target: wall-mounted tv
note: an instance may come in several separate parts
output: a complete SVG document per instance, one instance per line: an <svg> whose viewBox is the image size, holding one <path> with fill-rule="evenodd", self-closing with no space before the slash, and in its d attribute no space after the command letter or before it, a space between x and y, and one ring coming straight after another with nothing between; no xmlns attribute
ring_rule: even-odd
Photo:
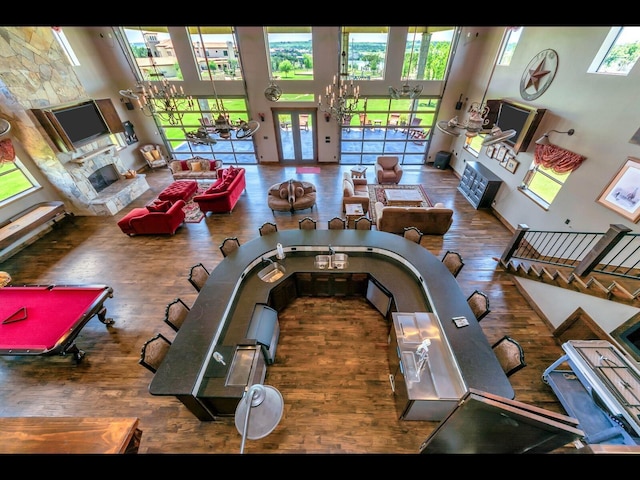
<svg viewBox="0 0 640 480"><path fill-rule="evenodd" d="M101 99L99 100L89 100L76 103L40 109L32 109L32 111L59 150L65 152L74 151L80 147L98 139L103 136L123 131L124 127L110 99Z"/></svg>
<svg viewBox="0 0 640 480"><path fill-rule="evenodd" d="M546 110L509 100L504 99L500 100L489 100L487 103L490 109L490 114L487 116L490 120L490 126L497 125L502 131L513 129L517 132L515 136L504 141L516 154L522 151L526 151L539 124Z"/></svg>
<svg viewBox="0 0 640 480"><path fill-rule="evenodd" d="M100 137L111 133L100 111L94 101L92 100L82 103L57 109L52 109L51 112L74 146L77 147L84 145Z"/></svg>

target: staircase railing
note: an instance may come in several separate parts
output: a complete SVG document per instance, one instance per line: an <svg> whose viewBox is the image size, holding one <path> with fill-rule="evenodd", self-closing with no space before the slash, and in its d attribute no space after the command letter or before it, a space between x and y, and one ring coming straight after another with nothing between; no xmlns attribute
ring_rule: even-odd
<svg viewBox="0 0 640 480"><path fill-rule="evenodd" d="M524 224L520 224L499 260L506 266L512 258L538 263L544 263L572 269L575 275L582 277L594 272L612 275L636 280L640 280L640 234L629 233L631 230L623 225L612 224L606 233L549 231L531 230Z"/></svg>

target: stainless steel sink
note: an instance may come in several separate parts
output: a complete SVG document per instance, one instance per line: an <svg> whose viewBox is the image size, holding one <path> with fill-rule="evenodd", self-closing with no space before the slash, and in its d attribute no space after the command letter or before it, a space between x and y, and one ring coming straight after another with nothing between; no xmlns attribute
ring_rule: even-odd
<svg viewBox="0 0 640 480"><path fill-rule="evenodd" d="M278 263L275 262L264 268L258 272L258 276L263 282L271 283L276 281L283 277L286 272L285 267Z"/></svg>
<svg viewBox="0 0 640 480"><path fill-rule="evenodd" d="M322 254L315 256L314 266L319 269L343 269L347 267L348 263L348 255L343 253L336 253L332 255Z"/></svg>

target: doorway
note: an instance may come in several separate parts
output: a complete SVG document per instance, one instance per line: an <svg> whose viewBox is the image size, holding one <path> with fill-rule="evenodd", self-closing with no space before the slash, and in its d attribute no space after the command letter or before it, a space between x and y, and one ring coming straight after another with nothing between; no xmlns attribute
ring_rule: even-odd
<svg viewBox="0 0 640 480"><path fill-rule="evenodd" d="M315 163L317 157L316 150L316 136L315 132L316 118L315 110L274 110L274 123L278 126L277 130L277 136L278 149L281 163L296 164Z"/></svg>

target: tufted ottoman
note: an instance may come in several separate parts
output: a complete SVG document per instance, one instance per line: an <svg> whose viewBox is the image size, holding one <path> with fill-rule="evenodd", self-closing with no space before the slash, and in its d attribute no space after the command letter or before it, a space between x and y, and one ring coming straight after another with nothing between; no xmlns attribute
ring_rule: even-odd
<svg viewBox="0 0 640 480"><path fill-rule="evenodd" d="M168 200L172 202L179 200L184 200L186 203L190 197L196 192L198 185L196 181L175 181L161 192L158 197L161 200Z"/></svg>
<svg viewBox="0 0 640 480"><path fill-rule="evenodd" d="M278 211L289 211L292 215L295 211L309 208L312 209L316 202L316 190L315 185L309 182L296 181L292 179L284 182L272 185L269 189L267 198L269 207L273 212Z"/></svg>

